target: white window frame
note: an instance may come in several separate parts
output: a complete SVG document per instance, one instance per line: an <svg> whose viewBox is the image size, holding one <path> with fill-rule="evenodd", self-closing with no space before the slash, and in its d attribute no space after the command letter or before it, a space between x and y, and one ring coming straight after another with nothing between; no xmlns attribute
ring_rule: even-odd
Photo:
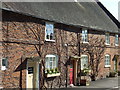
<svg viewBox="0 0 120 90"><path fill-rule="evenodd" d="M111 67L111 56L108 54L105 55L105 67ZM106 58L109 57L109 60ZM108 61L110 61L108 62ZM108 64L109 63L109 64Z"/></svg>
<svg viewBox="0 0 120 90"><path fill-rule="evenodd" d="M83 68L88 68L88 66L89 60L88 55L81 55L81 70L85 69ZM87 67L82 66L82 58L85 57L87 58Z"/></svg>
<svg viewBox="0 0 120 90"><path fill-rule="evenodd" d="M1 70L6 70L8 65L8 59L6 58L2 58L1 61ZM5 65L3 65L3 60L7 60L5 62Z"/></svg>
<svg viewBox="0 0 120 90"><path fill-rule="evenodd" d="M86 29L82 29L82 42L84 43L88 43L88 30Z"/></svg>
<svg viewBox="0 0 120 90"><path fill-rule="evenodd" d="M45 67L47 71L47 69L51 70L49 69L54 69L58 67L58 56L56 55L46 55L46 58L48 58L49 58L47 62L46 63L46 59L45 60ZM51 66L50 67L50 62L52 62L52 68L50 68ZM50 58L52 58L52 61L50 61ZM55 58L55 61L53 61L53 58ZM54 64L53 65L53 63L54 63Z"/></svg>
<svg viewBox="0 0 120 90"><path fill-rule="evenodd" d="M106 33L105 36L105 43L106 45L110 45L110 33Z"/></svg>
<svg viewBox="0 0 120 90"><path fill-rule="evenodd" d="M55 40L53 39L50 39L50 34L49 36L49 40L47 37L47 30L46 32L47 28L47 25L53 25L53 32L52 30L53 34L53 38L54 38L54 24L50 22L46 22L45 25L45 41L50 41L55 42Z"/></svg>
<svg viewBox="0 0 120 90"><path fill-rule="evenodd" d="M115 46L119 46L119 35L117 34L115 34Z"/></svg>

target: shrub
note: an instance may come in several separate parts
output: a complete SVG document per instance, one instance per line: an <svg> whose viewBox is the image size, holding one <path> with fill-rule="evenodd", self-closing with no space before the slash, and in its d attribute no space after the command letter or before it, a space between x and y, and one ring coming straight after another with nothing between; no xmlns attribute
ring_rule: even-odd
<svg viewBox="0 0 120 90"><path fill-rule="evenodd" d="M112 71L109 73L109 77L115 77L117 73L118 72Z"/></svg>
<svg viewBox="0 0 120 90"><path fill-rule="evenodd" d="M120 71L118 71L118 76L120 76Z"/></svg>

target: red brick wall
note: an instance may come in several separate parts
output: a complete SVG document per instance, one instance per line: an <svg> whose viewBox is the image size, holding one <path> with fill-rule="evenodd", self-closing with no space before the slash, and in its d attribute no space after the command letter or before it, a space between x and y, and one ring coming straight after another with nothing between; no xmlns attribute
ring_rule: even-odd
<svg viewBox="0 0 120 90"><path fill-rule="evenodd" d="M26 62L24 57L31 57L38 56L38 54L34 44L38 44L38 42L36 39L35 35L33 35L32 30L36 31L34 32L39 32L39 35L41 39L40 41L41 45L41 57L44 61L46 55L49 54L55 54L59 55L59 62L58 66L62 76L54 78L52 80L46 79L47 85L47 87L51 87L52 83L55 82L53 86L53 87L57 87L62 85L65 86L65 80L66 76L65 71L65 66L63 62L66 62L66 55L65 48L61 48L64 46L61 43L67 39L62 37L66 37L66 32L68 31L62 31L62 29L56 28L57 26L57 24L55 28L56 37L57 39L55 43L53 42L46 42L44 39L45 27L45 23L40 21L39 19L35 19L30 17L25 16L9 12L2 12L4 13L2 26L4 35L3 34L3 39L5 42L3 45L4 49L3 50L3 57L8 57L8 66L7 70L3 71L4 74L3 79L3 87L6 88L26 88L26 67L25 65L23 69L21 69L21 63ZM62 83L62 84L60 83L61 81ZM59 23L58 25L59 28ZM9 18L8 16L9 14Z"/></svg>
<svg viewBox="0 0 120 90"><path fill-rule="evenodd" d="M2 77L1 64L2 56L2 52L3 46L2 48L2 43L0 42L0 88L2 88ZM2 40L2 33L3 35L1 28L2 30L2 23L0 21L0 41L3 41Z"/></svg>
<svg viewBox="0 0 120 90"><path fill-rule="evenodd" d="M20 66L21 68L22 63L26 63L24 56L25 57L29 57L38 56L38 54L34 45L34 44L38 44L38 42L33 34L31 30L38 32L41 38L40 42L41 44L41 51L40 49L41 54L41 58L44 60L46 55L49 54L57 54L59 57L59 61L58 66L61 73L61 76L53 79L46 79L46 85L47 87L51 87L52 83L54 84L53 87L58 87L65 86L66 82L65 83L66 77L66 66L65 64L69 57L69 56L78 55L78 47L76 47L78 41L76 32L79 32L81 29L61 24L54 24L55 28L55 33L56 41L54 42L47 42L44 40L45 26L45 21L43 20L22 15L13 13L11 12L4 11L3 14L3 21L2 26L3 34L3 40L6 41L8 41L3 44L4 49L3 50L3 57L8 57L8 66L7 70L3 71L3 87L6 88L18 88L23 87L21 88L26 88L26 66L23 66L25 67L21 69ZM108 46L105 52L105 54L110 54L111 56L111 68L104 68L104 57L102 61L101 60L99 78L100 78L101 74L104 78L110 70L113 70L113 63L112 59L116 53L117 54L118 54L118 50L114 45L114 36L112 35L109 37L111 38L111 42L110 46ZM89 37L93 35L96 37L103 38L105 38L105 35L101 34L101 32L97 32L91 30L89 36ZM70 46L68 49L68 53L64 43L68 43ZM68 81L69 83L69 76L67 76Z"/></svg>

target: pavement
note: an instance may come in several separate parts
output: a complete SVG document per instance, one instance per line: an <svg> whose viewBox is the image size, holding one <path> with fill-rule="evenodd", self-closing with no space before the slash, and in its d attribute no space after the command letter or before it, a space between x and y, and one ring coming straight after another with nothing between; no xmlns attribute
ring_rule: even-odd
<svg viewBox="0 0 120 90"><path fill-rule="evenodd" d="M75 86L68 88L60 89L62 90L66 89L64 90L120 90L120 76L118 77L108 78L100 79L102 80L91 81L89 86Z"/></svg>

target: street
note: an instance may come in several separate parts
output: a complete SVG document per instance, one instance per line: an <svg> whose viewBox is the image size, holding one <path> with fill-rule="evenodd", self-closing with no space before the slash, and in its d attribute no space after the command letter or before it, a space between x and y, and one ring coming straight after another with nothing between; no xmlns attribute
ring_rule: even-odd
<svg viewBox="0 0 120 90"><path fill-rule="evenodd" d="M76 86L69 88L64 88L65 90L120 90L120 77L115 77L111 78L107 78L99 80L93 81L91 81L89 86ZM61 90L63 90L62 88ZM119 89L118 88L119 86Z"/></svg>

